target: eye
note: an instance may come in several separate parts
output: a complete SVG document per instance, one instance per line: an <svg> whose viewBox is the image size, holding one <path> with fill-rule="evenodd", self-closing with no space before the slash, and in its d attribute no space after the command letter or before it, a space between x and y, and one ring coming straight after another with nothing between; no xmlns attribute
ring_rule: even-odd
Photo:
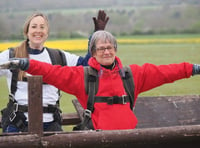
<svg viewBox="0 0 200 148"><path fill-rule="evenodd" d="M36 28L37 26L36 25L32 25L31 28Z"/></svg>
<svg viewBox="0 0 200 148"><path fill-rule="evenodd" d="M42 25L42 26L39 27L42 29L44 29L46 27Z"/></svg>
<svg viewBox="0 0 200 148"><path fill-rule="evenodd" d="M103 47L100 47L99 50L101 51L103 51L107 48Z"/></svg>
<svg viewBox="0 0 200 148"><path fill-rule="evenodd" d="M99 51L104 51L105 49L105 47L104 47L95 48Z"/></svg>
<svg viewBox="0 0 200 148"><path fill-rule="evenodd" d="M107 49L110 50L114 47L108 46Z"/></svg>

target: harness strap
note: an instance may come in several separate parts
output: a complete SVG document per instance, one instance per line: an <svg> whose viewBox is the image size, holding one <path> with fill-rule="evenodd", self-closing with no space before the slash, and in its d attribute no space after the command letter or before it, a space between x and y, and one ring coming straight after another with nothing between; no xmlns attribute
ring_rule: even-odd
<svg viewBox="0 0 200 148"><path fill-rule="evenodd" d="M97 91L96 89L97 89L95 85L96 85L97 79L98 73L97 75L97 70L94 69L90 67L87 67L88 72L89 76L86 76L88 82L85 84L88 84L88 96L87 109L91 111L92 113L94 109L94 99L93 99Z"/></svg>
<svg viewBox="0 0 200 148"><path fill-rule="evenodd" d="M67 61L65 55L61 50L48 48L46 47L48 53L50 57L51 61L53 65L58 65L65 66L67 65ZM60 101L61 95L60 90L58 90L59 100L58 98L57 105L60 105Z"/></svg>
<svg viewBox="0 0 200 148"><path fill-rule="evenodd" d="M65 54L61 51L57 49L53 49L49 48L46 47L46 48L48 52L53 65L59 65L63 66L67 65L67 60L66 62Z"/></svg>
<svg viewBox="0 0 200 148"><path fill-rule="evenodd" d="M94 102L98 102L93 98L98 98L99 102L100 102L102 97L98 97L94 95L98 92L98 74L97 70L89 66L90 67L85 67L84 74L85 79L85 83L86 93L88 94L87 109L88 111L89 109L92 113L94 109ZM126 66L124 67L123 68L121 72L120 70L120 75L122 79L124 87L128 95L128 99L126 99L126 102L130 102L130 107L133 111L134 107L133 108L135 100L134 95L134 85L132 73L130 67ZM121 101L119 101L120 99L117 101L117 99L114 99L114 102L117 102L116 104L123 104L124 99L121 99ZM109 103L113 103L114 105L112 98ZM103 102L107 102L109 101L104 101L102 100Z"/></svg>
<svg viewBox="0 0 200 148"><path fill-rule="evenodd" d="M123 76L124 75L120 73L123 83L125 89L127 93L130 98L130 107L133 111L135 107L135 106L134 102L135 103L134 88L134 82L132 72L130 68L131 67L125 66L124 69L125 75Z"/></svg>
<svg viewBox="0 0 200 148"><path fill-rule="evenodd" d="M12 74L11 87L10 86L11 94L15 95L15 93L17 89L17 85L18 77L19 69L13 69L15 70L11 70ZM9 48L9 58L13 58L14 56L14 48Z"/></svg>
<svg viewBox="0 0 200 148"><path fill-rule="evenodd" d="M15 104L13 101L13 106L12 110L15 112L18 112L16 111L21 112L28 112L28 106L24 105L19 105L19 104L15 102ZM59 108L55 105L50 105L46 107L43 107L43 113L53 113Z"/></svg>
<svg viewBox="0 0 200 148"><path fill-rule="evenodd" d="M9 117L10 122L18 128L21 129L22 132L26 127L25 122L26 118L23 114L22 116L22 113L18 112L12 112Z"/></svg>
<svg viewBox="0 0 200 148"><path fill-rule="evenodd" d="M125 96L118 97L120 96L106 97L101 97L95 96L94 100L96 101L94 102L103 103L107 103L108 105L117 104L126 104L127 102L131 102L130 101L129 97L124 95Z"/></svg>
<svg viewBox="0 0 200 148"><path fill-rule="evenodd" d="M84 110L83 119L83 121L81 123L79 128L83 130L87 130L93 128L93 126L91 122L92 122L91 119L91 115L94 109L94 97L97 91L95 85L96 87L97 76L97 72L96 70L91 68L92 67L85 67L85 78L86 83L84 84L89 85L85 87L88 87L88 94L87 109ZM88 127L89 126L91 127Z"/></svg>

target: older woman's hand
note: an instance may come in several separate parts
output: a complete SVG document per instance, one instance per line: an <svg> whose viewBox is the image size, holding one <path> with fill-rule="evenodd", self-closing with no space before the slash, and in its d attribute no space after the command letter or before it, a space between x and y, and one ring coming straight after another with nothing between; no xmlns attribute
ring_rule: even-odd
<svg viewBox="0 0 200 148"><path fill-rule="evenodd" d="M104 10L99 10L97 18L95 17L93 17L93 21L95 26L95 30L93 31L104 30L109 19L109 17L107 17L106 12L105 14Z"/></svg>

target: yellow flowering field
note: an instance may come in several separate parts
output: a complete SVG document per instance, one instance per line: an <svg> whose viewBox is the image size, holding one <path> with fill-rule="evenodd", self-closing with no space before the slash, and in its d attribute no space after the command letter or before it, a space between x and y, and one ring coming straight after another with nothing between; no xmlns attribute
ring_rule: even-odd
<svg viewBox="0 0 200 148"><path fill-rule="evenodd" d="M86 44L88 44L88 40L84 39L86 40L81 39L77 39L75 40L60 40L46 41L44 46L51 48L54 48L66 50L86 50L88 45ZM19 45L21 43L19 42L3 42L1 43L0 44L0 51L2 51L10 47L14 47Z"/></svg>
<svg viewBox="0 0 200 148"><path fill-rule="evenodd" d="M118 43L121 44L143 44L160 43L200 43L200 38L160 38L154 39L156 38L151 39L145 38L139 39L129 38L125 39L117 39ZM86 39L76 39L72 40L60 40L46 41L45 46L49 47L50 48L54 48L66 50L70 51L79 50L87 50L88 44L88 40ZM18 46L21 43L19 42L1 42L0 45L0 51L6 50L7 48L12 47Z"/></svg>

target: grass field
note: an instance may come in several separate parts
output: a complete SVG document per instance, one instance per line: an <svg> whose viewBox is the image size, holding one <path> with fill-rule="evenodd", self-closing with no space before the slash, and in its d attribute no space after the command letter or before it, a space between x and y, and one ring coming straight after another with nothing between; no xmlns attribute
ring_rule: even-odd
<svg viewBox="0 0 200 148"><path fill-rule="evenodd" d="M181 44L118 44L118 50L117 54L121 59L124 65L134 64L132 63L141 65L145 63L162 64L179 63L184 61L194 63L200 63L200 43L189 44L183 43ZM170 84L166 84L160 87L141 94L140 96L164 96L183 95L187 95L200 94L200 76L196 76L189 79L180 80L174 83ZM64 113L74 112L75 110L71 102L75 97L62 92L61 107ZM0 92L0 110L6 105L8 96L7 98L8 91L5 78L0 77L0 84L1 85ZM83 51L75 51L74 53L78 55L83 55L86 53Z"/></svg>
<svg viewBox="0 0 200 148"><path fill-rule="evenodd" d="M200 34L177 34L173 35L169 34L164 34L166 35L142 35L126 36L116 37L118 43L127 45L128 44L186 44L184 43L191 44L200 44ZM87 48L88 39L86 38L78 38L80 39L75 38L77 39L63 39L53 40L51 39L46 41L44 46L50 47L52 48L61 49L69 51L85 51ZM11 47L15 47L19 45L21 42L21 40L17 40L19 41L0 41L0 52L5 50Z"/></svg>

